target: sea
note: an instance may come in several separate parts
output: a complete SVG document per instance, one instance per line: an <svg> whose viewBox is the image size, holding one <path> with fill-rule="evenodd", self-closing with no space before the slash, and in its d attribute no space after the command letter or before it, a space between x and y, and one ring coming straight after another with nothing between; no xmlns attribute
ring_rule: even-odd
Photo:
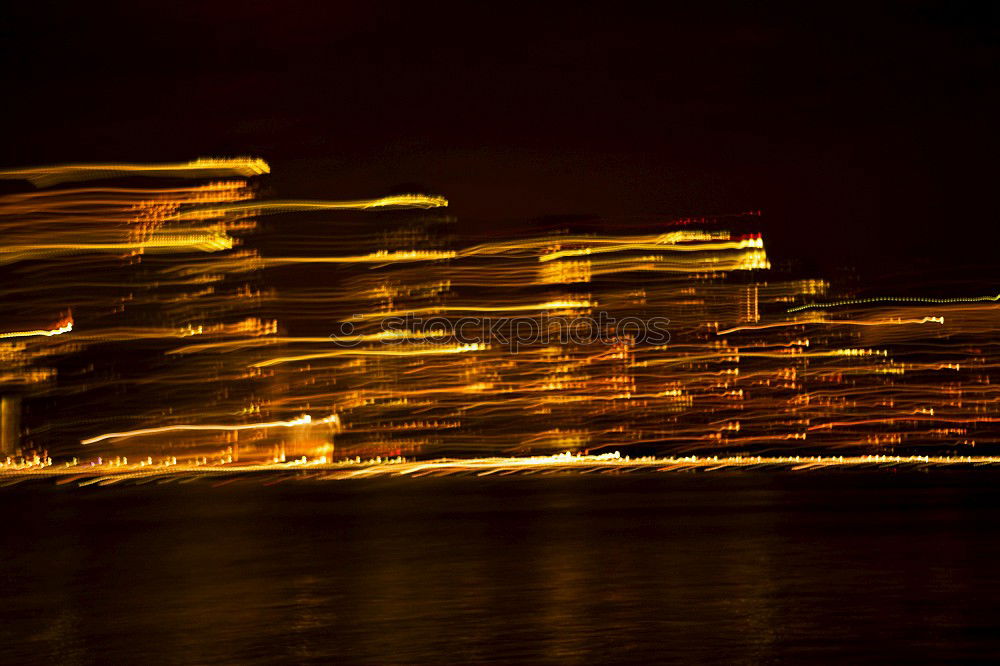
<svg viewBox="0 0 1000 666"><path fill-rule="evenodd" d="M254 478L221 484L209 480L102 487L33 482L0 489L3 536L0 569L0 662L11 664L180 664L353 663L363 664L820 663L983 663L1000 655L1000 476L995 471L928 469L920 471L743 471L384 478L345 481Z"/></svg>

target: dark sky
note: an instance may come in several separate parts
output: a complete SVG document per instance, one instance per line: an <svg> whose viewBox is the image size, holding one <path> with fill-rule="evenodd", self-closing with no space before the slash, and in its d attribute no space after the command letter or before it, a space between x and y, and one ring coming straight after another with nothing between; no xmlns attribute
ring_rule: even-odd
<svg viewBox="0 0 1000 666"><path fill-rule="evenodd" d="M548 214L597 214L617 225L636 215L680 215L763 210L762 225L773 259L800 258L808 269L903 264L912 259L992 266L1000 237L997 224L998 4L989 2L891 3L658 3L654 14L613 3L473 3L448 5L255 1L238 2L20 2L5 7L0 24L5 82L3 164L10 165L99 160L184 160L198 156L261 155L272 163L271 189L280 196L343 198L379 194L405 182L448 195L462 223L493 229Z"/></svg>

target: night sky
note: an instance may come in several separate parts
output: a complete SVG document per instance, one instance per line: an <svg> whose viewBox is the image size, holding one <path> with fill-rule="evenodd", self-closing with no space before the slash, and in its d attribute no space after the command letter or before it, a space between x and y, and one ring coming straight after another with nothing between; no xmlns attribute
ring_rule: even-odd
<svg viewBox="0 0 1000 666"><path fill-rule="evenodd" d="M611 228L641 217L764 211L760 222L773 260L820 272L856 265L872 274L913 263L932 274L937 266L995 276L997 120L1000 114L997 4L978 2L859 4L680 3L647 13L615 3L522 5L487 3L460 5L254 2L19 3L5 8L0 26L5 79L3 166L65 162L185 160L200 156L255 155L270 161L269 195L285 197L350 198L418 188L450 197L454 214L469 228L493 231L556 215L600 215Z"/></svg>

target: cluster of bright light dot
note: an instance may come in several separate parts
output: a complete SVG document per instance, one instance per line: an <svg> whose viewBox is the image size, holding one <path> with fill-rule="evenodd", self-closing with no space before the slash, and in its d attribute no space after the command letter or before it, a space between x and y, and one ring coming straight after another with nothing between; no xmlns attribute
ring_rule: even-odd
<svg viewBox="0 0 1000 666"><path fill-rule="evenodd" d="M969 297L965 298L938 298L916 297L876 297L864 299L857 299L840 301L828 303L817 303L798 306L787 309L788 313L817 308L830 308L848 305L854 305L879 302L914 302L938 304L957 303L966 303L996 301L1000 301L1000 293L995 296Z"/></svg>

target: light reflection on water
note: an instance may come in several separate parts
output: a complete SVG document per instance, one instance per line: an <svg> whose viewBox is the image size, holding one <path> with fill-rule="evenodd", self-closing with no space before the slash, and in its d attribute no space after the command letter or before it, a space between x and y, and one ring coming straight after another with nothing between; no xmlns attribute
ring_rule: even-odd
<svg viewBox="0 0 1000 666"><path fill-rule="evenodd" d="M6 489L0 630L6 662L330 662L558 662L682 660L728 662L871 658L935 661L988 656L1000 615L995 603L1000 545L994 530L998 494L995 473L920 473L710 474L413 479L208 486L197 484L94 489L39 485Z"/></svg>

